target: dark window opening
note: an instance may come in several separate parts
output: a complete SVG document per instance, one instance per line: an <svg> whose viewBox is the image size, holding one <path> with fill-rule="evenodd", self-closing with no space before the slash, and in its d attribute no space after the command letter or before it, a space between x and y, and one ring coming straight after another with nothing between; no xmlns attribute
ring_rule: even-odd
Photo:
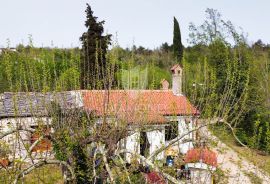
<svg viewBox="0 0 270 184"><path fill-rule="evenodd" d="M143 156L147 156L145 157L149 156L150 143L149 143L146 132L141 132L140 135L140 154Z"/></svg>
<svg viewBox="0 0 270 184"><path fill-rule="evenodd" d="M165 127L165 141L169 141L177 137L178 135L178 122L170 122L170 123L169 125Z"/></svg>

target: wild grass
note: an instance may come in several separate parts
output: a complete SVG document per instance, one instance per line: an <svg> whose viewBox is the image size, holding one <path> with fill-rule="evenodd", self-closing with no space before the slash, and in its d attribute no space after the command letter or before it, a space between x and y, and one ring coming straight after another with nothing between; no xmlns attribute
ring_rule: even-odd
<svg viewBox="0 0 270 184"><path fill-rule="evenodd" d="M232 133L223 126L217 125L213 126L211 128L212 133L228 146L238 153L240 155L256 165L257 166L269 174L270 174L270 155L261 154L263 153L261 151L249 148L246 148L242 146L239 146L239 145L233 136Z"/></svg>
<svg viewBox="0 0 270 184"><path fill-rule="evenodd" d="M251 172L246 172L245 174L248 176L252 184L262 184L262 179L258 177L258 176Z"/></svg>
<svg viewBox="0 0 270 184"><path fill-rule="evenodd" d="M45 165L45 166L34 170L31 173L20 179L18 183L21 184L64 184L63 179L60 168L57 166L49 165ZM14 177L10 176L13 174L3 171L0 170L0 183L2 184L6 184L13 183L13 181Z"/></svg>

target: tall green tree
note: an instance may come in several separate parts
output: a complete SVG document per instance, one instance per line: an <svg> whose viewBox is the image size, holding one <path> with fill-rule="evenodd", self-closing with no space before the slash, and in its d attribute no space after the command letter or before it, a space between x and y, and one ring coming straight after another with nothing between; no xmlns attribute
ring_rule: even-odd
<svg viewBox="0 0 270 184"><path fill-rule="evenodd" d="M180 63L181 63L183 56L183 47L181 39L181 35L180 28L179 24L176 18L174 16L174 24L173 41L173 51L175 59Z"/></svg>
<svg viewBox="0 0 270 184"><path fill-rule="evenodd" d="M82 42L81 65L81 89L89 89L106 88L106 57L107 49L111 39L111 35L103 35L104 30L103 25L106 21L97 21L97 17L94 16L91 8L89 4L87 4L86 12L86 16L87 20L86 19L85 24L87 31L83 33L79 40Z"/></svg>

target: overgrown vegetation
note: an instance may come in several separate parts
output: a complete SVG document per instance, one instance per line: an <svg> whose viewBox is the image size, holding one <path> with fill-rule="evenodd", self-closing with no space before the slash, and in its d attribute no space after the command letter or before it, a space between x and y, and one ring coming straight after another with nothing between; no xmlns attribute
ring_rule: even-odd
<svg viewBox="0 0 270 184"><path fill-rule="evenodd" d="M270 60L270 46L265 44L260 40L251 46L246 44L246 39L242 33L238 33L230 21L224 21L219 13L215 10L207 9L206 14L206 21L200 26L191 25L190 41L192 45L184 49L184 55L182 61L184 68L185 75L184 88L186 94L192 102L196 104L201 111L203 116L208 117L221 115L220 112L228 111L228 120L235 129L237 134L242 142L247 144L251 147L270 153L270 127L269 129L270 115L270 87L269 82L270 76L269 72ZM93 44L96 40L92 40L92 50L86 53L91 54L92 60L89 55L81 61L81 54L78 48L70 49L48 48L35 48L30 37L28 46L18 45L16 53L8 50L0 55L0 91L43 91L80 89L83 74L82 63L96 60L95 57L106 51L97 50L93 49L100 46ZM117 45L112 48L107 55L107 71L112 70L117 73L110 76L116 76L117 80L111 81L111 87L118 88L123 88L124 84L121 84L122 70L129 71L138 66L148 70L147 75L147 84L143 86L146 89L157 89L161 88L160 81L164 78L171 82L169 71L170 67L175 63L175 46L164 43L159 49L153 50L146 49L142 47L143 46L124 49ZM101 36L103 29L101 28L103 21L97 24L100 30L100 35L104 40L102 43L109 39L109 36ZM84 49L89 48L84 37L92 31L90 31L82 37ZM92 13L88 6L87 14L90 19L85 23L88 26ZM83 68L98 68L86 64ZM95 62L104 62L104 56ZM105 66L98 64L100 69ZM91 20L95 21L97 17L93 17ZM104 70L102 75L108 75ZM235 101L238 97L240 101ZM241 112L236 110L241 108ZM254 143L249 143L251 139ZM103 45L102 48L107 49Z"/></svg>
<svg viewBox="0 0 270 184"><path fill-rule="evenodd" d="M103 22L98 22L89 5L86 11L87 19L85 24L88 29L81 37L83 49L35 48L30 37L28 46L18 45L15 52L7 50L0 55L0 92L10 91L15 92L35 92L62 91L82 89L160 89L160 82L163 78L171 82L170 67L178 61L184 66L184 92L201 113L201 118L209 118L222 117L229 123L241 141L250 147L262 151L266 154L270 154L270 91L269 80L270 46L259 41L251 46L247 44L243 33L239 33L230 21L224 21L219 13L212 9L207 9L205 22L201 26L190 25L190 46L183 48L179 25L175 18L174 42L172 46L166 43L162 44L160 48L153 50L145 49L143 46L123 49L118 45L114 45L111 50L106 51L110 40L110 35L103 36ZM118 141L125 137L126 127L112 127L106 123L101 127L92 132L84 127L94 127L90 114L82 114L78 111L68 113L77 115L62 117L65 112L55 113L53 123L55 132L54 147L57 160L69 162L75 170L76 183L87 183L100 178L104 180L113 180L109 174L120 172L119 168L129 170L130 178L118 178L115 180L124 181L141 179L141 175L137 175L140 166L127 168L118 167L116 162L121 160L114 159L113 152ZM145 78L146 83L142 85L138 82L137 75L131 75L131 85L126 85L126 81L122 80L126 71L130 73L137 67L148 72ZM105 145L108 159L103 157L103 153L89 156L87 151L98 148L102 149L101 143ZM97 160L105 160L93 175L93 163ZM113 164L111 173L107 172L106 164ZM111 133L108 137L106 130L111 129Z"/></svg>
<svg viewBox="0 0 270 184"><path fill-rule="evenodd" d="M221 124L216 125L212 126L211 125L211 130L215 136L217 136L223 142L227 145L234 150L243 157L248 159L251 163L252 162L260 168L270 174L270 155L267 155L261 151L257 149L248 149L239 144L239 143L234 137L230 129L228 129L228 127Z"/></svg>
<svg viewBox="0 0 270 184"><path fill-rule="evenodd" d="M86 19L85 24L87 31L83 33L79 40L82 42L81 59L81 63L80 67L81 75L80 81L81 85L81 89L108 89L107 73L108 67L110 67L106 61L106 57L107 49L111 39L111 35L103 35L104 30L103 25L105 21L98 22L96 17L93 14L93 12L89 4L87 4L86 12L86 16L87 20Z"/></svg>
<svg viewBox="0 0 270 184"><path fill-rule="evenodd" d="M45 184L61 184L64 182L60 168L57 166L48 165L41 168L38 168L32 172L28 175L20 179L18 183L23 184L23 183L32 184L40 183ZM1 170L0 173L0 183L6 184L14 182L13 181L14 176L15 178L15 173L11 172L7 172L3 170Z"/></svg>

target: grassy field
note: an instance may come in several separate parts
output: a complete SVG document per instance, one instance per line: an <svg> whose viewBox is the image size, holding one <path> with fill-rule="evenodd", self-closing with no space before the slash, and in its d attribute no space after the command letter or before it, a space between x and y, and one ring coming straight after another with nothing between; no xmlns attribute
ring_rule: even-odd
<svg viewBox="0 0 270 184"><path fill-rule="evenodd" d="M22 184L62 184L63 182L61 171L59 167L58 166L48 165L37 169L36 169L31 173L22 178L19 183ZM6 171L2 170L0 170L0 183L2 184L6 184L13 183L14 177L13 175L12 177L12 173L7 173Z"/></svg>
<svg viewBox="0 0 270 184"><path fill-rule="evenodd" d="M215 126L217 125L211 127L211 129L212 133L230 147L237 152L237 153L246 158L250 161L252 162L260 168L270 174L270 155L267 155L261 154L261 152L257 150L246 148L242 146L239 146L231 133L225 127L221 126Z"/></svg>

